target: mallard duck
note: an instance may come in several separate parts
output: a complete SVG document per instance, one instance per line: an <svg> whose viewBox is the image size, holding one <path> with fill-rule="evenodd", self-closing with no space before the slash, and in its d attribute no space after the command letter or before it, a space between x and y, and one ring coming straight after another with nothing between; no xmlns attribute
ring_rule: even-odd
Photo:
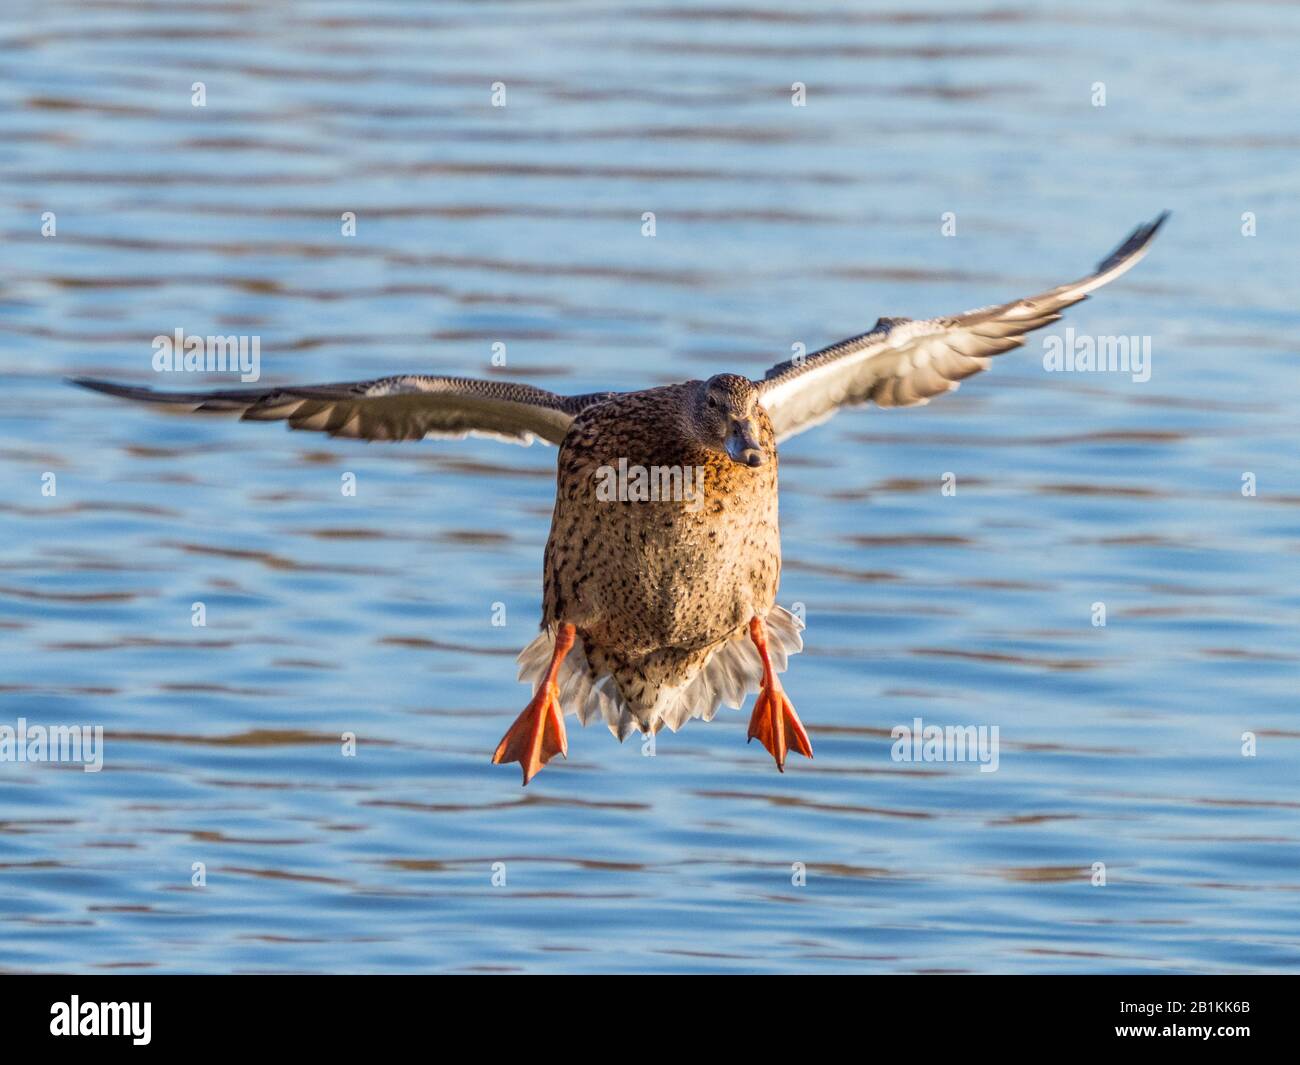
<svg viewBox="0 0 1300 1065"><path fill-rule="evenodd" d="M1145 253L1167 214L1137 229L1088 276L1025 299L931 320L883 318L869 331L772 367L758 382L732 372L642 391L564 396L527 385L453 377L402 375L357 383L169 393L81 377L74 383L115 396L196 410L238 412L243 420L286 420L291 428L369 440L406 441L481 434L524 444L540 439L559 446L556 500L545 556L541 632L519 656L521 678L535 694L494 750L493 763L520 763L525 786L555 754L567 755L566 710L585 723L601 718L617 737L677 729L693 716L711 720L722 703L738 709L749 693L757 692L747 737L759 740L783 772L790 748L811 759L813 745L778 677L802 644L799 620L775 604L781 565L777 496L777 444L828 419L842 407L874 402L884 408L924 404L989 366L989 358L1024 344L1024 335L1058 320L1063 310L1130 269Z"/></svg>

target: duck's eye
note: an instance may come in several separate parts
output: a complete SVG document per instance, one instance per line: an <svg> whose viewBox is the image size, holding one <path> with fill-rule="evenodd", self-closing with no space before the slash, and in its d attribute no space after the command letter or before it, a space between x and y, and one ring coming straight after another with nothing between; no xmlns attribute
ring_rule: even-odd
<svg viewBox="0 0 1300 1065"><path fill-rule="evenodd" d="M716 409L720 409L720 404L714 397L710 396L708 400L708 404L711 408Z"/></svg>

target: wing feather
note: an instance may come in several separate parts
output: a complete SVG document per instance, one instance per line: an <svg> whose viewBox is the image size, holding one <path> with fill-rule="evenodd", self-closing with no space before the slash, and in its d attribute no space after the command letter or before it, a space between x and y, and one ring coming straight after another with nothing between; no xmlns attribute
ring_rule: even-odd
<svg viewBox="0 0 1300 1065"><path fill-rule="evenodd" d="M529 445L536 437L558 445L575 415L583 409L610 397L613 393L564 396L525 384L428 375L398 375L370 381L321 385L180 392L167 392L84 377L70 379L71 383L117 397L194 412L232 412L249 421L286 421L292 429L324 432L330 435L382 441L408 441L434 437L486 436Z"/></svg>
<svg viewBox="0 0 1300 1065"><path fill-rule="evenodd" d="M770 368L760 385L761 399L781 440L831 418L841 407L873 402L882 407L917 405L957 388L963 379L988 368L990 358L1025 344L1025 335L1059 320L1062 311L1086 298L1089 293L1126 272L1143 257L1169 212L1164 212L1152 222L1137 227L1090 275L1026 299L977 309L956 316L919 321L902 318L881 318L869 332L841 341L800 360L791 360Z"/></svg>

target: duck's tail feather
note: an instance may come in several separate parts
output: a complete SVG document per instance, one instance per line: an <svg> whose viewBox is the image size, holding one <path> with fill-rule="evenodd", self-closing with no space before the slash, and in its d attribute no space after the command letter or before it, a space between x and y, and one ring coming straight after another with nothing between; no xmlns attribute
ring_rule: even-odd
<svg viewBox="0 0 1300 1065"><path fill-rule="evenodd" d="M622 693L613 675L606 670L598 674L588 661L581 636L563 662L558 679L561 706L584 725L602 719L621 742L634 730L657 732L663 725L675 732L690 718L712 719L722 703L738 710L748 695L759 690L763 676L761 660L748 635L748 626L742 626L736 633L710 650L683 684L660 688L652 707L632 707ZM775 605L766 617L768 647L774 670L784 673L790 656L801 651L803 622L783 608ZM546 628L518 655L519 679L536 691L546 676L554 648L554 633Z"/></svg>

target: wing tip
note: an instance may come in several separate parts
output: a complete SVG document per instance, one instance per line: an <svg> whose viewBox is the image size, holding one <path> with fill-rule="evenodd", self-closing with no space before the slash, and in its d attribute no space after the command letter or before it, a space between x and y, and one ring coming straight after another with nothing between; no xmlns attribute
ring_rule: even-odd
<svg viewBox="0 0 1300 1065"><path fill-rule="evenodd" d="M1145 247L1155 236L1172 214L1171 209L1163 209L1153 220L1137 228L1134 235L1141 234L1140 245Z"/></svg>
<svg viewBox="0 0 1300 1065"><path fill-rule="evenodd" d="M80 375L67 375L62 378L63 384L93 389L95 389L99 386L109 384L109 382L96 378Z"/></svg>
<svg viewBox="0 0 1300 1065"><path fill-rule="evenodd" d="M1128 262L1134 262L1145 253L1156 235L1171 215L1171 210L1165 208L1152 221L1140 224L1097 266L1096 273L1100 275Z"/></svg>
<svg viewBox="0 0 1300 1065"><path fill-rule="evenodd" d="M146 393L152 391L138 386L132 386L94 377L79 375L72 375L63 377L63 383L108 395L126 398L137 398L142 391Z"/></svg>

